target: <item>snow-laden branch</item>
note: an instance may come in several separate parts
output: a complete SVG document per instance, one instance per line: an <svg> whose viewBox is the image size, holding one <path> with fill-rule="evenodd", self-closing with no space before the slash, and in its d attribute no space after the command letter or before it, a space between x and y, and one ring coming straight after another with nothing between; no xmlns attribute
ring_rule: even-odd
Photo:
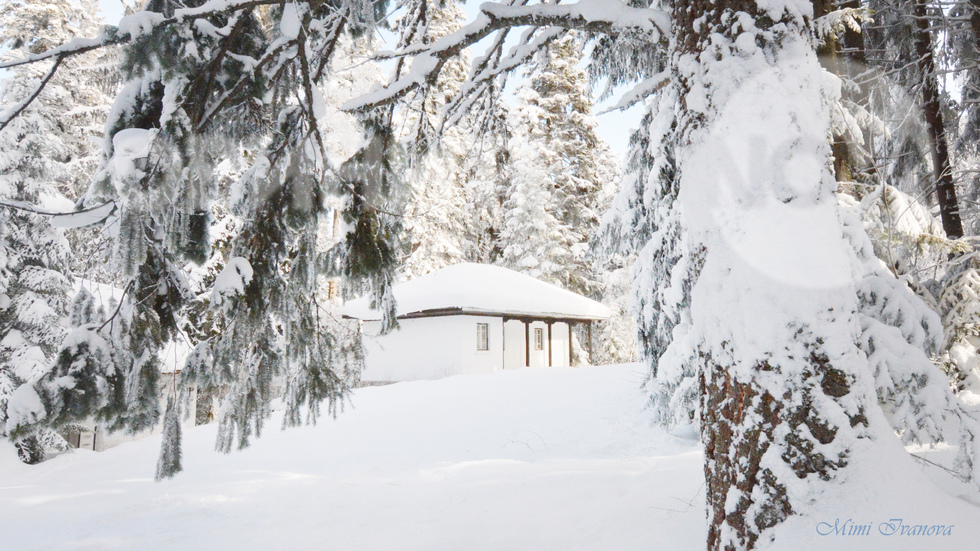
<svg viewBox="0 0 980 551"><path fill-rule="evenodd" d="M649 37L651 44L657 43L669 33L670 23L668 14L655 9L630 7L617 0L582 0L573 4L538 4L519 6L485 3L480 6L480 13L474 21L456 32L445 36L429 44L416 43L394 52L379 53L376 57L382 59L413 57L412 66L406 74L385 87L346 102L341 108L350 111L369 109L393 103L417 88L435 81L444 64L464 50L495 32L516 27L554 27L614 36L626 33Z"/></svg>
<svg viewBox="0 0 980 551"><path fill-rule="evenodd" d="M849 30L857 33L861 33L861 25L874 22L869 8L862 7L860 8L844 8L833 11L814 20L814 28L816 36L823 42L837 37L842 35Z"/></svg>
<svg viewBox="0 0 980 551"><path fill-rule="evenodd" d="M67 57L84 53L104 47L128 42L130 39L127 35L119 34L115 27L105 27L96 38L75 38L61 45L42 52L17 59L0 63L0 69L7 69L19 66L51 59L59 60Z"/></svg>
<svg viewBox="0 0 980 551"><path fill-rule="evenodd" d="M61 63L62 58L57 58L55 62L45 76L35 88L33 92L27 97L16 104L6 112L0 115L0 131L2 131L11 121L22 113L40 94L54 75Z"/></svg>
<svg viewBox="0 0 980 551"><path fill-rule="evenodd" d="M166 17L159 13L143 11L121 18L118 27L106 26L95 38L76 38L49 50L17 59L0 63L0 69L7 69L28 64L50 60L54 60L54 64L44 78L29 95L0 116L0 131L4 128L30 105L41 93L66 58L109 46L124 44L152 31L156 28L220 13L225 13L249 9L263 5L279 4L282 0L211 0L198 7L175 10L173 17Z"/></svg>
<svg viewBox="0 0 980 551"><path fill-rule="evenodd" d="M605 109L598 113L600 115L614 111L627 109L637 103L643 100L664 87L669 82L671 75L671 71L663 71L639 83L621 96L618 102L614 105Z"/></svg>
<svg viewBox="0 0 980 551"><path fill-rule="evenodd" d="M535 35L529 31L522 36L518 45L514 46L505 58L496 60L492 63L479 59L476 68L452 100L448 102L444 109L445 120L442 124L443 127L454 125L471 110L474 103L485 93L490 90L493 81L499 77L505 76L511 71L527 62L545 45L560 36L565 31L560 28L549 28Z"/></svg>
<svg viewBox="0 0 980 551"><path fill-rule="evenodd" d="M107 26L95 38L76 38L54 48L18 59L0 63L0 69L5 69L55 58L64 58L108 46L124 44L151 32L157 28L209 16L253 8L260 6L281 4L282 0L211 0L198 7L177 9L172 17L166 17L160 13L143 11L123 17L117 27Z"/></svg>
<svg viewBox="0 0 980 551"><path fill-rule="evenodd" d="M55 212L42 209L33 204L15 201L0 200L0 207L4 207L32 213L37 215L51 217L51 226L59 228L78 228L88 226L100 222L109 216L115 208L115 203L111 201L81 210L65 212Z"/></svg>

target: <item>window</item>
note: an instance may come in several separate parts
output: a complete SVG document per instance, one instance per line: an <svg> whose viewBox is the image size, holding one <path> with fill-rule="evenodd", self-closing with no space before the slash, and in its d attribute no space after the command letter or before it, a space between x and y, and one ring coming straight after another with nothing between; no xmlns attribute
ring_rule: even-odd
<svg viewBox="0 0 980 551"><path fill-rule="evenodd" d="M544 339L543 334L543 328L534 328L534 350L543 350L543 343Z"/></svg>
<svg viewBox="0 0 980 551"><path fill-rule="evenodd" d="M489 349L488 323L477 323L477 351L488 351Z"/></svg>

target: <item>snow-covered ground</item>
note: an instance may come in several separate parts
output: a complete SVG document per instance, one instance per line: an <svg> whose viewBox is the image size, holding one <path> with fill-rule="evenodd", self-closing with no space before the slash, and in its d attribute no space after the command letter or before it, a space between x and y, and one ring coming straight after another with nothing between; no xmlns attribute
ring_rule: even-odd
<svg viewBox="0 0 980 551"><path fill-rule="evenodd" d="M27 549L236 549L433 550L679 550L704 548L705 532L701 447L694 441L650 426L639 386L642 368L629 365L578 369L530 369L359 389L337 421L324 420L317 426L281 431L274 421L249 449L224 455L213 452L215 426L198 427L184 432L184 472L171 481L152 482L160 437L125 444L101 453L78 451L33 467L17 463L9 446L0 450L0 548L8 551ZM980 508L932 487L917 462L883 458L881 464L858 466L854 480L818 507L827 518L799 518L777 535L786 549L921 549L951 545L973 549L980 540ZM950 536L885 536L878 525L902 518L905 524L954 524ZM835 520L873 524L868 536L821 535Z"/></svg>

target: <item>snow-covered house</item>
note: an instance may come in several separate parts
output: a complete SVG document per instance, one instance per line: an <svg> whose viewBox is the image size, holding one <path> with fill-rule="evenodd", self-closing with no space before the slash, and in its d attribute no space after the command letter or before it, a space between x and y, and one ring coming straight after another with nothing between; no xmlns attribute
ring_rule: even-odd
<svg viewBox="0 0 980 551"><path fill-rule="evenodd" d="M381 313L371 308L369 298L363 298L346 303L340 311L344 316L361 320L366 357L362 381L370 383L442 378L454 374L481 373L524 367L569 366L572 355L572 326L609 318L611 310L595 301L506 268L482 264L462 263L439 270L393 287L399 329L379 336Z"/></svg>

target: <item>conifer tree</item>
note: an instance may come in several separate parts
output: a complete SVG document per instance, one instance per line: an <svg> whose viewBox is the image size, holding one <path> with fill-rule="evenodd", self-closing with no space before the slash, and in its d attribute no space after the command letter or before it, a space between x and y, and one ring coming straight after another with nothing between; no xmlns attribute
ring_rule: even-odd
<svg viewBox="0 0 980 551"><path fill-rule="evenodd" d="M545 168L536 162L540 159L535 155L518 155L504 204L503 227L500 237L502 252L501 263L505 266L533 277L559 285L567 284L568 266L574 262L573 248L577 243L578 235L554 215L558 203ZM526 150L534 147L525 141L522 146Z"/></svg>
<svg viewBox="0 0 980 551"><path fill-rule="evenodd" d="M554 197L544 206L562 226L557 233L553 247L566 247L562 264L564 273L543 271L550 274L548 278L568 289L586 295L598 297L601 293L595 267L586 257L588 245L598 230L600 214L607 206L618 179L617 161L608 146L597 136L586 72L579 67L582 57L579 41L571 32L551 41L541 52L525 83L517 91L518 102L513 127L522 129L511 148L515 153L513 172L516 180L542 179ZM502 234L504 251L509 247L519 247L520 233ZM515 266L521 265L512 258L509 262L505 253L505 262Z"/></svg>
<svg viewBox="0 0 980 551"><path fill-rule="evenodd" d="M408 176L405 180L409 195L405 210L401 277L408 279L462 261L471 247L467 240L468 203L465 186L469 160L468 132L463 124L456 124L440 133L442 111L447 101L454 96L465 79L468 60L464 55L449 63L432 86L423 90L401 109L405 114L404 135ZM430 43L461 28L465 17L461 7L454 2L448 1L442 4L417 3L418 8L425 6L427 20L424 42Z"/></svg>
<svg viewBox="0 0 980 551"><path fill-rule="evenodd" d="M394 179L388 163L394 144L383 126L365 117L365 147L340 168L329 163L320 122L326 107L318 85L331 73L330 63L345 37L366 36L384 10L381 4L346 2L313 6L301 2L275 6L224 4L199 11L169 0L152 0L143 11L123 19L118 29L109 29L96 41L102 44L128 42L123 66L126 81L108 118L104 163L80 206L111 215L104 225L114 233L112 268L119 276L125 293L104 320L85 321L72 332L51 375L36 385L49 402L43 424L95 416L114 428L140 430L156 423L160 417L158 349L175 336L182 308L192 294L181 268L188 262L204 263L209 257L209 211L218 189L216 165L247 150L250 165L225 198L243 224L230 247L230 258L210 289L213 308L221 312L218 330L196 346L182 375L182 384L226 392L217 447L245 446L270 414L270 400L283 394L288 407L287 424L316 420L324 400L332 413L359 372L359 346L350 328L333 324L314 301L318 274L344 275L356 285L360 279L392 310L388 288L394 263L393 235L383 207ZM318 245L317 229L330 195L340 198L351 231L329 251ZM64 376L78 366L88 366L76 375L108 379L84 398L63 386ZM72 49L55 55L59 62L80 52Z"/></svg>
<svg viewBox="0 0 980 551"><path fill-rule="evenodd" d="M5 117L0 132L0 265L0 372L0 437L14 435L24 460L40 461L47 451L64 450L68 444L48 427L19 428L44 416L43 401L32 386L49 372L65 333L71 289L71 252L64 234L43 211L62 211L72 205L63 194L77 192L80 179L92 173L91 123L105 104L105 81L91 65L99 61L97 53L70 60L40 94L14 118ZM0 2L0 41L11 50L4 53L4 60L40 53L77 36L87 36L97 30L96 3L53 0L41 2ZM28 65L14 68L3 84L0 112L6 115L17 110L45 78L50 67Z"/></svg>

